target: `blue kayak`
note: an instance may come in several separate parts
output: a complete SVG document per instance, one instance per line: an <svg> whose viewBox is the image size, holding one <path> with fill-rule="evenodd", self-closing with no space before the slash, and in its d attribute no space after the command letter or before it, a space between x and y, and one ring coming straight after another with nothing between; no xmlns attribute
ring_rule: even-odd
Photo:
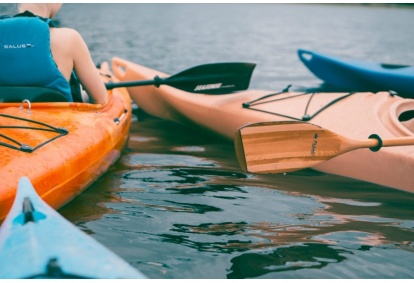
<svg viewBox="0 0 414 283"><path fill-rule="evenodd" d="M354 91L369 91L373 92L382 91L387 91L391 90L396 92L400 96L408 98L414 98L414 66L385 64L347 59L343 59L310 51L300 49L297 51L300 59L309 70L317 77L326 83L341 88L341 90Z"/></svg>
<svg viewBox="0 0 414 283"><path fill-rule="evenodd" d="M19 182L15 200L11 209L0 229L0 278L96 278L104 279L123 278L146 278L143 274L135 269L122 259L73 225L43 201L37 194L28 178L22 177Z"/></svg>

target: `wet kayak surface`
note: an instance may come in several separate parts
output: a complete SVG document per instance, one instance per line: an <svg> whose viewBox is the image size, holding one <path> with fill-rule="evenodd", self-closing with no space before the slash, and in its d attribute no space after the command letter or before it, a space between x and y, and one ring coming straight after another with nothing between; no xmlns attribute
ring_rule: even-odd
<svg viewBox="0 0 414 283"><path fill-rule="evenodd" d="M102 177L83 193L59 211L66 218L117 254L150 278L413 278L414 244L414 194L310 170L278 175L254 175L241 172L231 143L197 129L151 117L135 108L128 146L116 164ZM329 90L302 65L296 54L296 49L303 48L349 58L404 65L414 65L414 35L411 30L414 23L414 8L354 5L208 4L65 4L57 17L60 25L75 28L83 35L96 63L117 56L172 74L200 64L219 62L249 62L258 63L250 87L278 91L291 83L296 90ZM13 5L1 4L0 12L9 11Z"/></svg>

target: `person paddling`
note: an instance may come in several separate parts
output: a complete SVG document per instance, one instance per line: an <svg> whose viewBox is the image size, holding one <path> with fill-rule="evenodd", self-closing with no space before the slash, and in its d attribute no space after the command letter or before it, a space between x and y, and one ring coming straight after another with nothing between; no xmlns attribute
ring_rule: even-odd
<svg viewBox="0 0 414 283"><path fill-rule="evenodd" d="M18 14L12 17L1 17L0 22L0 44L0 86L38 86L50 88L61 92L69 102L76 101L82 101L99 104L105 104L108 98L106 88L92 59L88 48L82 37L76 30L68 28L56 28L51 21L63 5L59 3L20 3L18 7ZM78 79L87 94L83 101L79 92L79 83L75 84Z"/></svg>

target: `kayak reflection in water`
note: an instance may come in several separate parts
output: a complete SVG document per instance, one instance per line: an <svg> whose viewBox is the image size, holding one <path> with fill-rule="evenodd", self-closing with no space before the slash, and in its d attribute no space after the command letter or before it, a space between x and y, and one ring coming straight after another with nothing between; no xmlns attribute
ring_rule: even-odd
<svg viewBox="0 0 414 283"><path fill-rule="evenodd" d="M51 20L58 12L63 4L56 3L20 3L18 7L18 13L12 17L3 17L0 21L3 45L0 49L0 60L7 67L0 71L0 86L34 86L51 88L62 93L70 103L74 101L78 102L87 101L91 103L103 104L107 103L107 91L91 57L88 47L80 34L75 30L68 28L56 28ZM87 94L82 98L79 81Z"/></svg>

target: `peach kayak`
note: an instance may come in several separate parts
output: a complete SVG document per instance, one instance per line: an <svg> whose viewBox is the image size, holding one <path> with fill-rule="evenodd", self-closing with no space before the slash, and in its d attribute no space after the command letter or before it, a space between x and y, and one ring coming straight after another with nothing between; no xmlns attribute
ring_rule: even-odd
<svg viewBox="0 0 414 283"><path fill-rule="evenodd" d="M153 86L129 87L128 91L131 97L144 111L153 116L194 126L217 134L231 140L240 127L252 123L271 121L307 121L325 128L352 139L365 139L374 134L384 138L414 136L414 99L405 99L387 92L372 93L368 92L350 93L299 93L286 90L276 93L271 91L257 90L242 91L235 93L217 95L197 94L184 91L165 85L157 87ZM414 192L414 145L383 148L376 152L366 148L348 152L333 158L312 168L319 171L348 177L366 181L397 189ZM146 80L156 77L168 77L167 74L118 58L113 58L112 67L114 74L120 81L141 80Z"/></svg>
<svg viewBox="0 0 414 283"><path fill-rule="evenodd" d="M8 102L4 100L0 103L0 178L0 222L4 219L10 208L15 197L18 180L23 176L27 176L35 187L39 196L51 206L56 209L62 206L79 194L106 171L119 157L123 148L127 141L131 119L131 100L125 88L118 88L108 91L109 99L105 105L76 102L53 102L53 97L43 95L35 89L26 93L16 89L15 93L10 94L10 89L5 92L4 97L15 97L14 101L21 99L21 102ZM102 77L104 81L110 80L109 64L103 63L101 69ZM0 100L2 95L0 87Z"/></svg>

